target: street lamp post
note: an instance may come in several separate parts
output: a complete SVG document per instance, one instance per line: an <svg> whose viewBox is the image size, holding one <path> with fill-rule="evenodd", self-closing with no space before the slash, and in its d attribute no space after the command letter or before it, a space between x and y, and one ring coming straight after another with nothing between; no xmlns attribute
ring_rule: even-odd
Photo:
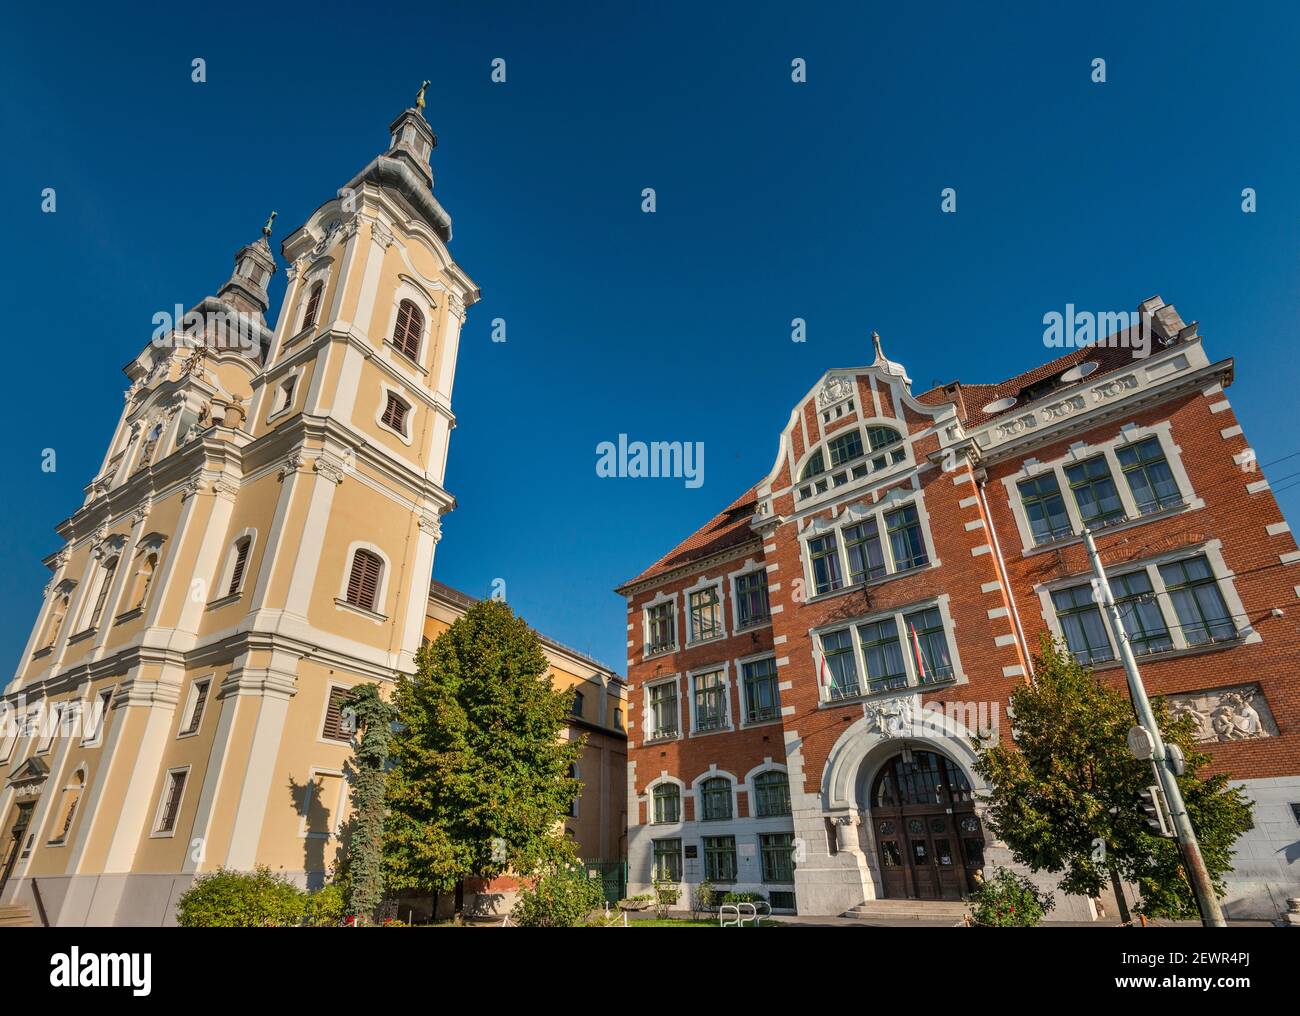
<svg viewBox="0 0 1300 1016"><path fill-rule="evenodd" d="M1205 926L1223 928L1226 924L1197 840L1176 778L1175 763L1176 755L1166 747L1154 717L1120 613L1116 604L1091 532L1084 526L1082 534L1094 572L1097 586L1112 627L1126 673L1130 695L1140 725L1149 734L1153 749L1152 758L1169 811L1173 826Z"/></svg>

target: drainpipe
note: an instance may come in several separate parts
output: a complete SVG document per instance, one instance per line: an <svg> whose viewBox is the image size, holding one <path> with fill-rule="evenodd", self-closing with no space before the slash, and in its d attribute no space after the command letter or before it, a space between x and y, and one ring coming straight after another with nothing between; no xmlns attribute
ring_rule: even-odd
<svg viewBox="0 0 1300 1016"><path fill-rule="evenodd" d="M1029 671L1029 678L1032 682L1034 676L1032 659L1016 603L1016 598L1008 578L1005 563L991 514L985 495L986 479L976 478L977 492L993 547L1000 581L1006 591L1017 636L1020 642L1024 658Z"/></svg>

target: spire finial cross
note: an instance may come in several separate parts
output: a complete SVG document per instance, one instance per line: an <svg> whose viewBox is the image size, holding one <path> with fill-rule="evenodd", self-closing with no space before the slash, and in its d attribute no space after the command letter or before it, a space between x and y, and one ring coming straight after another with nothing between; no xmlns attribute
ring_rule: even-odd
<svg viewBox="0 0 1300 1016"><path fill-rule="evenodd" d="M429 79L422 82L422 83L417 93L415 101L415 107L422 115L426 104L425 99L425 90L430 83Z"/></svg>
<svg viewBox="0 0 1300 1016"><path fill-rule="evenodd" d="M263 236L267 238L271 237L273 223L278 213L276 211L272 211L262 229Z"/></svg>

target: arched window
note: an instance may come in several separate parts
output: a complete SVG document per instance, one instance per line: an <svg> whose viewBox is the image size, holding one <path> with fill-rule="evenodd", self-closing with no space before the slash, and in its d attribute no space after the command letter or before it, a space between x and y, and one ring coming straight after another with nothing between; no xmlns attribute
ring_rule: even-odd
<svg viewBox="0 0 1300 1016"><path fill-rule="evenodd" d="M130 601L132 609L143 607L148 595L149 589L158 564L158 553L148 553L140 555L139 562L134 576Z"/></svg>
<svg viewBox="0 0 1300 1016"><path fill-rule="evenodd" d="M874 451L901 440L901 435L897 430L884 426L874 426L868 428L867 434L871 450Z"/></svg>
<svg viewBox="0 0 1300 1016"><path fill-rule="evenodd" d="M369 611L375 611L382 566L382 559L373 552L359 548L354 555L346 593L346 602Z"/></svg>
<svg viewBox="0 0 1300 1016"><path fill-rule="evenodd" d="M787 774L779 771L769 771L757 775L753 781L755 797L754 812L757 817L791 815L791 806Z"/></svg>
<svg viewBox="0 0 1300 1016"><path fill-rule="evenodd" d="M307 301L302 324L303 329L315 326L323 291L323 281L317 281L311 288Z"/></svg>
<svg viewBox="0 0 1300 1016"><path fill-rule="evenodd" d="M664 783L655 787L653 793L653 807L652 824L672 824L681 821L681 806L680 789L676 784Z"/></svg>
<svg viewBox="0 0 1300 1016"><path fill-rule="evenodd" d="M387 404L381 419L384 424L406 437L406 423L410 405L390 391L387 396Z"/></svg>
<svg viewBox="0 0 1300 1016"><path fill-rule="evenodd" d="M731 819L733 815L732 802L731 781L722 777L714 777L704 781L701 787L702 813L703 821Z"/></svg>
<svg viewBox="0 0 1300 1016"><path fill-rule="evenodd" d="M825 471L824 458L822 450L818 449L805 465L800 474L800 479L804 480L817 475Z"/></svg>
<svg viewBox="0 0 1300 1016"><path fill-rule="evenodd" d="M97 626L102 615L110 590L115 572L119 562L119 558L115 556L108 560L102 567L99 578L99 583L95 603L86 627L93 628Z"/></svg>
<svg viewBox="0 0 1300 1016"><path fill-rule="evenodd" d="M422 313L410 299L400 301L393 339L393 345L406 356L413 360L417 360L424 328L424 317Z"/></svg>
<svg viewBox="0 0 1300 1016"><path fill-rule="evenodd" d="M226 595L233 596L241 591L252 541L251 536L245 536L237 541L234 548L234 560Z"/></svg>
<svg viewBox="0 0 1300 1016"><path fill-rule="evenodd" d="M925 751L908 751L890 760L876 777L872 798L875 807L890 808L917 805L947 805L971 802L973 798L969 782L959 766L950 759L937 753Z"/></svg>

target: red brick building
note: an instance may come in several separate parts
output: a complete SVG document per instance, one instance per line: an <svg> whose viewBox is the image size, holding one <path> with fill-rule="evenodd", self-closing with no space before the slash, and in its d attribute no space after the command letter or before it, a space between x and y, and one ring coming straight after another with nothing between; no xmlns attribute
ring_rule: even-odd
<svg viewBox="0 0 1300 1016"><path fill-rule="evenodd" d="M904 368L877 350L870 366L828 371L793 409L770 474L653 565L617 590L628 603L630 880L635 893L659 873L690 888L706 877L721 889L763 892L777 908L833 914L877 898L959 899L975 871L1010 856L985 833L970 733L1006 730L1006 696L1031 673L1033 649L1044 634L1065 639L1078 658L1123 683L1118 651L1091 592L1089 564L1078 533L1092 527L1149 689L1196 718L1214 765L1242 783L1256 803L1255 827L1240 840L1226 905L1229 916L1275 916L1300 889L1300 552L1226 398L1234 361L1209 359L1197 330L1157 296L1141 304L1132 326L998 385L953 383L914 395ZM1087 913L1087 900L1058 904L1057 917Z"/></svg>

